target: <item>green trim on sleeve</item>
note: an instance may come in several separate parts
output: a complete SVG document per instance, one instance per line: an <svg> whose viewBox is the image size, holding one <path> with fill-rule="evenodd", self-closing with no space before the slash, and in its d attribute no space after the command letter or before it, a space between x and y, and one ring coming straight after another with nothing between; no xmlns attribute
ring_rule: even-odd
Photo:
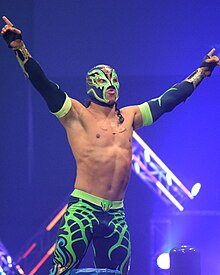
<svg viewBox="0 0 220 275"><path fill-rule="evenodd" d="M140 110L142 115L143 125L144 126L145 126L149 125L153 123L153 119L149 104L146 102L140 105L138 105L138 106Z"/></svg>
<svg viewBox="0 0 220 275"><path fill-rule="evenodd" d="M61 118L65 116L69 111L71 108L72 104L71 100L67 94L65 93L66 94L66 98L63 105L59 111L54 113L52 111L52 115L53 113L57 118Z"/></svg>

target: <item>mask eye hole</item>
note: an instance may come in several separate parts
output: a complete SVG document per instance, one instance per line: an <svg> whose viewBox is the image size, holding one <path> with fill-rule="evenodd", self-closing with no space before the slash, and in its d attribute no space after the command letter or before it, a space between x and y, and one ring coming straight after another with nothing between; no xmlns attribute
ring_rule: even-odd
<svg viewBox="0 0 220 275"><path fill-rule="evenodd" d="M97 79L97 83L100 84L101 84L108 82L104 79Z"/></svg>
<svg viewBox="0 0 220 275"><path fill-rule="evenodd" d="M114 78L113 81L114 83L118 83L118 79L116 78Z"/></svg>

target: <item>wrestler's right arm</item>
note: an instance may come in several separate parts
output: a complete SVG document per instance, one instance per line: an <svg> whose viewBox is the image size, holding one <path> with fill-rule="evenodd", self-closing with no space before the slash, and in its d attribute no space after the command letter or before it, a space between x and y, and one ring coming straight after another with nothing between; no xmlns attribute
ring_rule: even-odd
<svg viewBox="0 0 220 275"><path fill-rule="evenodd" d="M72 104L70 99L66 93L60 89L58 85L48 79L44 73L40 66L32 57L26 48L24 43L22 39L21 32L19 29L15 28L13 24L9 20L7 17L3 16L2 18L6 24L2 29L1 33L9 48L11 48L15 53L17 59L22 69L33 85L45 100L48 106L49 110L59 118L63 117L68 113L71 108Z"/></svg>

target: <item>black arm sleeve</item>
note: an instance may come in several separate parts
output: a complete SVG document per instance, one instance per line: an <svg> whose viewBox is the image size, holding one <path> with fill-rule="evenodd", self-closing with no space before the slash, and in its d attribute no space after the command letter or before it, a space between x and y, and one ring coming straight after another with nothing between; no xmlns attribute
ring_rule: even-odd
<svg viewBox="0 0 220 275"><path fill-rule="evenodd" d="M45 100L47 104L50 111L54 113L59 111L62 107L64 103L66 96L66 94L60 89L58 85L48 79L44 73L40 66L33 58L29 58L27 62L26 62L24 66L27 73L28 73L29 79L33 85Z"/></svg>
<svg viewBox="0 0 220 275"><path fill-rule="evenodd" d="M157 120L164 113L172 111L176 106L182 102L183 102L193 93L194 89L194 88L193 84L186 81L179 82L181 83L176 84L162 95L159 97L155 99L148 101L150 108L153 120L153 122Z"/></svg>

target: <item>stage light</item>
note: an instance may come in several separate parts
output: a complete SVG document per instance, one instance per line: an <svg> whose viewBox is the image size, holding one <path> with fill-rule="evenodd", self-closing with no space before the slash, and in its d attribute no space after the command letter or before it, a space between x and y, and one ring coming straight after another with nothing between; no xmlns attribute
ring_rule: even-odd
<svg viewBox="0 0 220 275"><path fill-rule="evenodd" d="M201 188L201 184L199 183L195 183L197 184L194 184L191 190L191 193L193 197L197 196Z"/></svg>
<svg viewBox="0 0 220 275"><path fill-rule="evenodd" d="M20 266L21 265L16 265L16 268L19 274L24 275L25 275L25 274L23 270Z"/></svg>
<svg viewBox="0 0 220 275"><path fill-rule="evenodd" d="M68 206L67 203L61 210L48 225L47 224L46 230L49 231L55 226L62 217L64 214Z"/></svg>
<svg viewBox="0 0 220 275"><path fill-rule="evenodd" d="M54 243L46 253L43 257L38 263L32 270L29 274L29 275L33 275L36 274L36 273L38 270L44 263L52 254L55 250L56 243Z"/></svg>
<svg viewBox="0 0 220 275"><path fill-rule="evenodd" d="M149 152L146 148L144 151L144 157L146 162L149 163L150 163L151 159Z"/></svg>
<svg viewBox="0 0 220 275"><path fill-rule="evenodd" d="M135 171L138 175L140 172L140 167L138 163L136 162L135 161L134 166Z"/></svg>
<svg viewBox="0 0 220 275"><path fill-rule="evenodd" d="M11 266L12 268L12 260L11 256L8 255L7 257L7 261L9 269Z"/></svg>
<svg viewBox="0 0 220 275"><path fill-rule="evenodd" d="M166 174L166 179L168 186L172 186L172 179L169 173Z"/></svg>
<svg viewBox="0 0 220 275"><path fill-rule="evenodd" d="M6 274L1 266L0 267L0 275L6 275Z"/></svg>
<svg viewBox="0 0 220 275"><path fill-rule="evenodd" d="M157 264L160 269L167 270L170 268L170 260L169 253L163 253L159 255L157 259Z"/></svg>

